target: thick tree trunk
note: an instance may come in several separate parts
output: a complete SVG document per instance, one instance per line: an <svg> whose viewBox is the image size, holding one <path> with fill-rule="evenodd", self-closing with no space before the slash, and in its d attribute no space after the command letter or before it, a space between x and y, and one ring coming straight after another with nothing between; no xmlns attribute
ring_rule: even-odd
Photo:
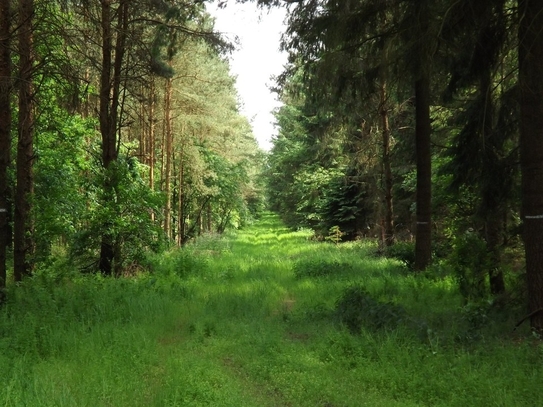
<svg viewBox="0 0 543 407"><path fill-rule="evenodd" d="M17 162L16 166L17 172L16 178L17 182L15 202L14 237L14 275L15 281L21 281L23 277L31 274L32 268L29 256L33 254L33 248L31 210L31 196L33 192L33 179L32 168L34 156L33 149L34 118L33 113L33 88L32 84L33 64L33 28L32 24L34 11L33 0L19 0L19 33L18 37L19 45L19 96L18 129Z"/></svg>
<svg viewBox="0 0 543 407"><path fill-rule="evenodd" d="M0 289L5 289L7 269L6 263L7 251L7 247L10 241L10 229L8 223L8 208L10 192L7 174L10 163L11 137L11 107L10 103L11 89L11 59L10 46L11 42L10 33L10 21L11 17L10 8L10 0L0 0Z"/></svg>
<svg viewBox="0 0 543 407"><path fill-rule="evenodd" d="M431 262L432 251L431 247L432 239L431 232L432 228L431 217L431 133L430 106L430 81L431 57L430 20L429 2L425 0L417 0L414 4L415 17L417 24L415 29L417 40L415 51L417 60L415 72L416 77L415 84L415 131L416 153L417 179L416 206L416 231L415 254L414 270L424 270Z"/></svg>
<svg viewBox="0 0 543 407"><path fill-rule="evenodd" d="M379 111L381 118L382 128L382 158L384 181L384 192L385 214L383 222L383 238L385 246L390 246L394 244L395 236L394 237L393 214L393 197L392 193L393 181L391 166L390 150L391 146L390 137L390 129L388 113L387 100L386 81L382 79L380 89L380 106Z"/></svg>
<svg viewBox="0 0 543 407"><path fill-rule="evenodd" d="M107 171L112 161L116 159L115 141L116 131L112 135L110 130L112 126L111 122L115 120L114 112L111 112L110 98L112 89L111 88L112 63L113 43L111 22L111 1L107 0L101 0L101 7L102 50L102 61L100 83L100 102L99 115L100 129L102 141L102 163L106 173L106 178L104 186L104 201L111 201L113 198L113 188ZM99 268L101 272L107 275L112 275L112 264L114 256L114 237L110 231L110 226L105 224L102 237L99 264Z"/></svg>
<svg viewBox="0 0 543 407"><path fill-rule="evenodd" d="M520 152L522 179L522 199L523 235L525 247L529 308L532 329L539 333L543 333L543 33L541 29L543 25L543 0L518 0L520 22L519 31L519 74L520 96Z"/></svg>
<svg viewBox="0 0 543 407"><path fill-rule="evenodd" d="M414 266L416 270L423 270L431 263L431 153L431 133L430 110L430 93L429 78L427 73L422 73L421 78L415 82L416 135L417 186L416 199L417 224L416 231L415 256L415 264ZM428 67L422 67L423 72Z"/></svg>

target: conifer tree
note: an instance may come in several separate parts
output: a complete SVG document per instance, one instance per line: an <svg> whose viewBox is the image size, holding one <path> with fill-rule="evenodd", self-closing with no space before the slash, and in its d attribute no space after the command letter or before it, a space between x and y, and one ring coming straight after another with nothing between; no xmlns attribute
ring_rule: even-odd
<svg viewBox="0 0 543 407"><path fill-rule="evenodd" d="M33 39L34 5L33 0L19 0L18 15L19 19L18 38L18 52L19 56L18 79L19 92L18 99L18 136L16 165L17 181L15 199L14 234L14 275L15 281L21 281L23 277L29 275L32 270L30 257L34 250L31 213L31 204L33 189L33 178L32 169L34 158L33 146L34 138L34 89L33 84L34 60Z"/></svg>
<svg viewBox="0 0 543 407"><path fill-rule="evenodd" d="M11 0L0 0L0 289L4 288L6 283L6 262L7 248L11 239L8 221L9 217L9 203L10 191L8 179L8 171L11 161L10 157L11 147L11 54Z"/></svg>
<svg viewBox="0 0 543 407"><path fill-rule="evenodd" d="M541 29L543 25L543 0L519 0L518 4L519 22L519 75L520 97L520 151L522 178L522 203L523 235L525 247L529 307L532 328L539 334L543 333L543 132L543 33Z"/></svg>

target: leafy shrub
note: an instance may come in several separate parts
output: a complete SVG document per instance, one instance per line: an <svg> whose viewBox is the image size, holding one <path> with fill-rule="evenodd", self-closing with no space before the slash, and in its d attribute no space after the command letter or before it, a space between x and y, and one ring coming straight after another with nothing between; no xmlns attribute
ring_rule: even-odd
<svg viewBox="0 0 543 407"><path fill-rule="evenodd" d="M386 256L396 259L402 262L407 268L412 269L415 263L415 244L411 242L398 242L393 245L386 248L385 253Z"/></svg>
<svg viewBox="0 0 543 407"><path fill-rule="evenodd" d="M347 327L351 333L356 334L364 327L374 330L387 329L393 329L406 320L407 314L401 306L391 303L385 303L375 300L362 286L354 285L347 288L336 302L336 313L339 321Z"/></svg>
<svg viewBox="0 0 543 407"><path fill-rule="evenodd" d="M476 300L477 301L486 297L487 293L485 281L490 262L490 258L486 248L485 242L475 233L466 233L456 239L450 261L460 292L466 301Z"/></svg>
<svg viewBox="0 0 543 407"><path fill-rule="evenodd" d="M143 176L145 169L135 158L122 155L106 170L98 172L91 178L88 186L89 208L86 215L82 220L83 228L73 235L70 247L70 257L74 264L83 271L97 271L101 248L104 237L114 247L115 257L113 261L116 274L127 273L140 267L145 261L146 253L151 252L161 252L166 245L165 236L158 223L152 220L151 212L158 218L163 200L163 195L149 188ZM111 191L104 192L106 179L115 186Z"/></svg>
<svg viewBox="0 0 543 407"><path fill-rule="evenodd" d="M317 259L315 260L305 260L296 262L293 267L295 276L297 279L306 278L314 278L338 275L352 271L353 267L349 262L342 262L335 260L329 261L327 260Z"/></svg>

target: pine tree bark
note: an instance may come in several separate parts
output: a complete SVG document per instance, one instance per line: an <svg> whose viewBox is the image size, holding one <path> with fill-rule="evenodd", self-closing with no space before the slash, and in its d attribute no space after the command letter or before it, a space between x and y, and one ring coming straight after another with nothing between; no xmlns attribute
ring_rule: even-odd
<svg viewBox="0 0 543 407"><path fill-rule="evenodd" d="M184 203L183 199L184 189L184 173L183 152L181 152L179 159L179 180L178 205L178 246L180 247L184 244L185 228L185 222Z"/></svg>
<svg viewBox="0 0 543 407"><path fill-rule="evenodd" d="M415 87L415 132L417 179L416 206L416 223L415 262L414 266L415 270L424 270L430 264L432 252L431 247L432 240L431 231L431 196L432 192L431 183L431 131L430 108L430 74L431 64L429 36L430 17L428 1L424 0L416 0L415 5L415 19L417 26L415 30L417 35L416 50L417 61Z"/></svg>
<svg viewBox="0 0 543 407"><path fill-rule="evenodd" d="M505 293L505 285L503 273L500 268L501 260L500 246L503 242L503 233L504 203L499 195L501 191L497 191L493 183L483 182L483 204L485 228L484 229L487 251L490 257L490 263L487 271L489 278L490 291L492 295L501 295ZM488 71L482 79L480 92L483 92L485 100L485 108L482 127L483 149L483 166L482 171L485 176L495 176L500 174L495 174L498 157L495 156L501 148L495 144L494 137L494 105L492 87L492 73Z"/></svg>
<svg viewBox="0 0 543 407"><path fill-rule="evenodd" d="M18 32L19 54L19 99L17 156L16 169L17 173L16 177L17 181L15 201L14 240L14 281L20 281L26 276L31 275L32 267L30 257L33 253L34 244L32 237L31 202L31 196L33 192L33 178L32 169L34 157L33 148L34 123L33 108L34 108L32 79L33 69L33 23L34 7L33 0L19 0L19 27Z"/></svg>
<svg viewBox="0 0 543 407"><path fill-rule="evenodd" d="M164 213L164 231L167 237L171 238L172 195L171 186L171 181L173 150L173 138L171 108L172 96L173 89L172 78L166 79L165 98L165 152L166 156L165 157L164 190L166 197L166 201Z"/></svg>
<svg viewBox="0 0 543 407"><path fill-rule="evenodd" d="M103 198L106 205L114 201L116 192L116 184L112 166L118 157L118 133L120 93L128 23L129 0L121 0L117 9L113 11L111 6L112 0L101 0L102 69L100 80L100 99L99 118L102 141L102 162L105 172L104 190ZM111 275L113 271L113 260L121 256L115 251L120 248L116 243L117 238L107 222L103 227L99 264L100 271L106 275ZM117 14L117 24L115 31L112 26L113 22L112 17Z"/></svg>
<svg viewBox="0 0 543 407"><path fill-rule="evenodd" d="M149 158L149 184L151 190L154 190L154 186L155 158L155 127L156 129L155 120L156 98L155 86L155 82L154 77L151 77L150 90L149 122L148 146ZM153 221L154 219L154 213L153 215Z"/></svg>
<svg viewBox="0 0 543 407"><path fill-rule="evenodd" d="M543 25L543 0L519 0L518 5L520 22L519 29L519 75L520 97L520 153L522 180L522 202L523 236L525 248L529 309L531 326L538 334L543 334L543 270L543 33L541 29Z"/></svg>
<svg viewBox="0 0 543 407"><path fill-rule="evenodd" d="M11 137L11 106L10 102L11 90L11 54L10 50L11 42L10 23L11 17L10 0L0 0L0 289L5 288L7 271L7 248L10 241L10 230L8 222L9 202L10 190L7 176L10 163Z"/></svg>
<svg viewBox="0 0 543 407"><path fill-rule="evenodd" d="M416 136L417 184L416 201L417 226L416 231L415 256L415 270L423 270L431 263L431 140L430 103L430 92L429 79L427 74L423 74L421 78L415 82Z"/></svg>
<svg viewBox="0 0 543 407"><path fill-rule="evenodd" d="M385 246L392 246L395 239L393 221L393 193L392 195L393 179L391 167L390 148L391 150L389 117L388 115L386 81L382 78L380 88L380 105L379 112L381 117L382 131L382 157L384 181L384 192L385 214L383 225L383 230L384 234L383 238Z"/></svg>

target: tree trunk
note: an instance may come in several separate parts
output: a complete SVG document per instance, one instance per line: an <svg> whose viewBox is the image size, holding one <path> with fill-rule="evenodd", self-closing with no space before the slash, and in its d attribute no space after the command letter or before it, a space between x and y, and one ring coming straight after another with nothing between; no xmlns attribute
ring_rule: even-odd
<svg viewBox="0 0 543 407"><path fill-rule="evenodd" d="M482 185L483 204L482 208L484 215L485 228L484 228L486 247L491 260L487 271L489 279L490 291L492 295L503 295L505 292L505 285L503 273L500 268L501 260L501 255L500 248L503 242L503 229L504 207L505 203L501 195L502 191L497 190L494 182L490 182L483 180ZM491 72L487 72L482 79L480 91L483 93L485 100L485 107L482 120L483 160L482 175L487 180L500 176L498 168L502 167L499 162L498 152L502 150L501 146L497 144L494 135L494 108L492 76Z"/></svg>
<svg viewBox="0 0 543 407"><path fill-rule="evenodd" d="M211 203L208 203L207 207L206 222L206 232L211 233L212 231L212 210Z"/></svg>
<svg viewBox="0 0 543 407"><path fill-rule="evenodd" d="M383 127L382 132L382 150L383 172L385 183L384 188L385 216L383 222L383 238L385 246L390 246L394 244L393 207L393 197L392 193L393 181L391 166L390 150L391 146L390 139L390 129L388 113L387 100L386 82L383 78L381 82L380 93L380 106L379 111L381 118L381 122Z"/></svg>
<svg viewBox="0 0 543 407"><path fill-rule="evenodd" d="M431 61L430 16L428 0L416 0L415 4L416 38L416 46L415 50L417 61L415 72L416 77L415 84L415 131L416 153L417 179L416 206L416 231L415 254L415 270L425 270L430 263L432 254L431 245L432 241L431 232L431 133L430 108L430 79Z"/></svg>
<svg viewBox="0 0 543 407"><path fill-rule="evenodd" d="M153 75L151 78L150 91L149 121L148 147L149 157L149 184L151 190L154 190L154 182L155 160L155 112L156 104L155 83ZM154 213L152 217L154 221Z"/></svg>
<svg viewBox="0 0 543 407"><path fill-rule="evenodd" d="M100 129L102 140L102 163L105 171L104 194L105 206L115 201L116 183L111 164L118 159L118 139L117 135L119 119L120 94L127 28L128 28L128 14L129 0L121 1L115 13L111 10L111 0L101 0L102 60L100 83L100 108L99 113ZM115 232L111 230L111 225L106 221L102 236L99 264L100 271L106 275L111 275L113 270L113 260L121 257L116 251L119 246L115 244L116 240ZM113 42L112 15L117 14L117 23L114 47Z"/></svg>
<svg viewBox="0 0 543 407"><path fill-rule="evenodd" d="M414 266L416 270L423 270L431 263L431 138L430 105L430 93L429 78L427 73L423 73L420 79L415 82L416 134L417 188L416 197L416 207L417 219L415 253L415 264ZM423 72L427 67L423 67Z"/></svg>
<svg viewBox="0 0 543 407"><path fill-rule="evenodd" d="M33 72L33 21L34 7L33 0L19 0L19 27L18 31L19 49L19 96L18 129L17 161L16 165L17 173L16 177L17 181L15 204L14 237L14 275L15 281L21 281L23 277L31 274L32 268L29 258L33 253L34 246L32 236L31 203L31 196L33 192L33 178L32 169L34 156L33 149L33 135L34 129L32 76Z"/></svg>
<svg viewBox="0 0 543 407"><path fill-rule="evenodd" d="M11 90L11 57L10 48L11 44L10 21L11 17L10 8L10 0L0 0L0 289L5 288L7 267L6 263L7 251L7 247L10 241L10 229L8 223L8 208L10 192L7 174L10 163L11 137L11 106L10 102Z"/></svg>
<svg viewBox="0 0 543 407"><path fill-rule="evenodd" d="M543 34L541 30L543 26L543 0L518 0L520 22L519 29L519 75L520 97L520 154L522 178L522 199L523 235L525 247L529 308L532 329L541 334L543 333L543 155Z"/></svg>
<svg viewBox="0 0 543 407"><path fill-rule="evenodd" d="M166 197L166 201L164 213L164 231L169 240L171 237L172 196L171 185L171 173L173 153L173 137L172 124L171 107L173 86L172 85L172 78L166 79L165 100L165 148L165 169L164 178L165 182L164 186L164 190Z"/></svg>
<svg viewBox="0 0 543 407"><path fill-rule="evenodd" d="M141 163L148 165L148 135L147 130L148 132L147 124L148 118L146 109L147 105L145 98L146 91L144 85L142 85L141 88L142 99L139 103L139 112L138 116L139 124L138 152L138 156Z"/></svg>
<svg viewBox="0 0 543 407"><path fill-rule="evenodd" d="M502 270L500 269L501 259L500 247L503 242L503 220L504 214L501 208L490 208L486 216L485 225L485 237L487 249L490 256L491 263L488 270L490 290L491 294L497 296L505 294L505 284Z"/></svg>
<svg viewBox="0 0 543 407"><path fill-rule="evenodd" d="M183 208L184 204L183 200L184 186L183 188L184 178L184 173L183 152L181 152L179 160L180 164L179 165L179 180L178 203L178 246L180 247L184 244L185 226L185 216Z"/></svg>

